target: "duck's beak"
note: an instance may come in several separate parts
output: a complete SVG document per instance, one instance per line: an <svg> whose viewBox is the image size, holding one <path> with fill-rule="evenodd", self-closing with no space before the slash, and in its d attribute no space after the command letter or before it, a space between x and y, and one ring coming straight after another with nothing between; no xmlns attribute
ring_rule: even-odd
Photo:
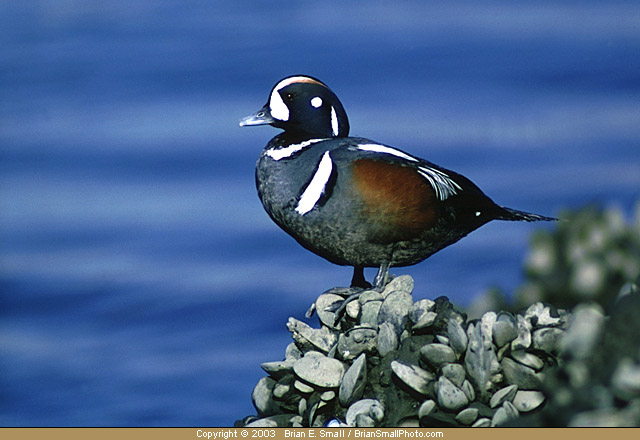
<svg viewBox="0 0 640 440"><path fill-rule="evenodd" d="M271 124L275 122L274 118L271 115L267 105L259 111L253 115L243 118L238 122L241 127L245 126L264 125Z"/></svg>

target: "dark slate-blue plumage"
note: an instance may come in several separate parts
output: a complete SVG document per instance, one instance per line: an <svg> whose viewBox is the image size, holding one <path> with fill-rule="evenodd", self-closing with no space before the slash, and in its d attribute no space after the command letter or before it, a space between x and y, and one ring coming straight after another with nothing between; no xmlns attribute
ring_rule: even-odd
<svg viewBox="0 0 640 440"><path fill-rule="evenodd" d="M297 240L302 246L336 264L354 266L352 286L364 287L368 286L363 274L363 267L379 267L375 282L377 287L383 286L389 266L404 266L416 264L492 220L514 220L533 221L554 219L501 207L496 204L468 179L461 175L392 147L365 138L349 137L349 123L345 110L336 95L322 82L312 77L299 75L285 78L274 86L264 107L254 115L241 120L240 126L268 124L285 130L266 145L257 162L256 181L259 196L267 212L276 224Z"/></svg>

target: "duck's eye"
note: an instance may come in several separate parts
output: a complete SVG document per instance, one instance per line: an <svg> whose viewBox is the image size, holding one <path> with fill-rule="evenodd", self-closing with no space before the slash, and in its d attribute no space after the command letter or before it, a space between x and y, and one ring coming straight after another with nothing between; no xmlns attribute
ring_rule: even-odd
<svg viewBox="0 0 640 440"><path fill-rule="evenodd" d="M318 97L315 97L310 100L311 107L318 108L323 104L323 102L322 98Z"/></svg>
<svg viewBox="0 0 640 440"><path fill-rule="evenodd" d="M294 94L290 92L289 93L285 93L285 96L284 96L287 101L292 101L294 97Z"/></svg>

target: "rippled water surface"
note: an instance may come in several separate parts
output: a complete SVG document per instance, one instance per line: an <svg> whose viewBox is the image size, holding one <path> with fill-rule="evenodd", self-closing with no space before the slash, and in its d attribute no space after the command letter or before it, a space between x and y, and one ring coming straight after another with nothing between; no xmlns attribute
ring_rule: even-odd
<svg viewBox="0 0 640 440"><path fill-rule="evenodd" d="M253 411L250 392L261 375L260 362L282 359L289 336L284 325L289 315L302 319L307 306L326 288L349 283L351 270L332 265L301 248L266 217L254 191L253 168L260 150L277 131L270 127L239 129L236 121L262 106L273 83L292 73L309 73L326 81L341 98L349 114L353 133L391 144L466 175L502 205L549 215L590 202L620 206L629 213L640 189L640 6L636 1L606 2L419 2L296 2L292 4L240 1L106 1L89 7L80 1L39 1L1 3L0 9L0 425L51 426L229 425ZM447 295L462 307L489 285L511 290L519 284L529 236L540 224L493 223L416 267L395 270L415 276L417 298Z"/></svg>

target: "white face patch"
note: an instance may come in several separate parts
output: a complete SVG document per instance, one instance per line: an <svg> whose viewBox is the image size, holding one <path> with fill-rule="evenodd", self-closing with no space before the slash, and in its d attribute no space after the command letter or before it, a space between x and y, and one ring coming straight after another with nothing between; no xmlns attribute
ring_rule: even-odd
<svg viewBox="0 0 640 440"><path fill-rule="evenodd" d="M417 170L423 177L429 181L435 192L438 199L443 201L457 193L457 190L463 190L460 186L445 173L437 169L426 166L422 166Z"/></svg>
<svg viewBox="0 0 640 440"><path fill-rule="evenodd" d="M331 120L332 132L334 136L337 136L339 132L339 123L338 121L336 112L334 107L332 105L331 110Z"/></svg>
<svg viewBox="0 0 640 440"><path fill-rule="evenodd" d="M277 88L271 93L269 104L270 113L272 117L281 121L288 121L289 117L289 110L287 106L282 99Z"/></svg>
<svg viewBox="0 0 640 440"><path fill-rule="evenodd" d="M302 194L295 209L295 211L301 215L304 215L312 210L320 199L331 176L333 165L329 152L327 150L323 155L313 177Z"/></svg>
<svg viewBox="0 0 640 440"><path fill-rule="evenodd" d="M391 147L383 145L377 144L362 144L357 146L358 150L367 151L389 154L411 161L417 161L417 159L401 151Z"/></svg>
<svg viewBox="0 0 640 440"><path fill-rule="evenodd" d="M311 106L315 108L319 108L322 104L323 102L322 98L318 97L313 97L310 102Z"/></svg>
<svg viewBox="0 0 640 440"><path fill-rule="evenodd" d="M298 144L292 144L285 147L277 148L273 148L266 150L265 154L266 154L270 157L276 161L286 158L290 157L297 152L302 150L318 142L324 141L328 139L323 138L321 139L311 139Z"/></svg>

